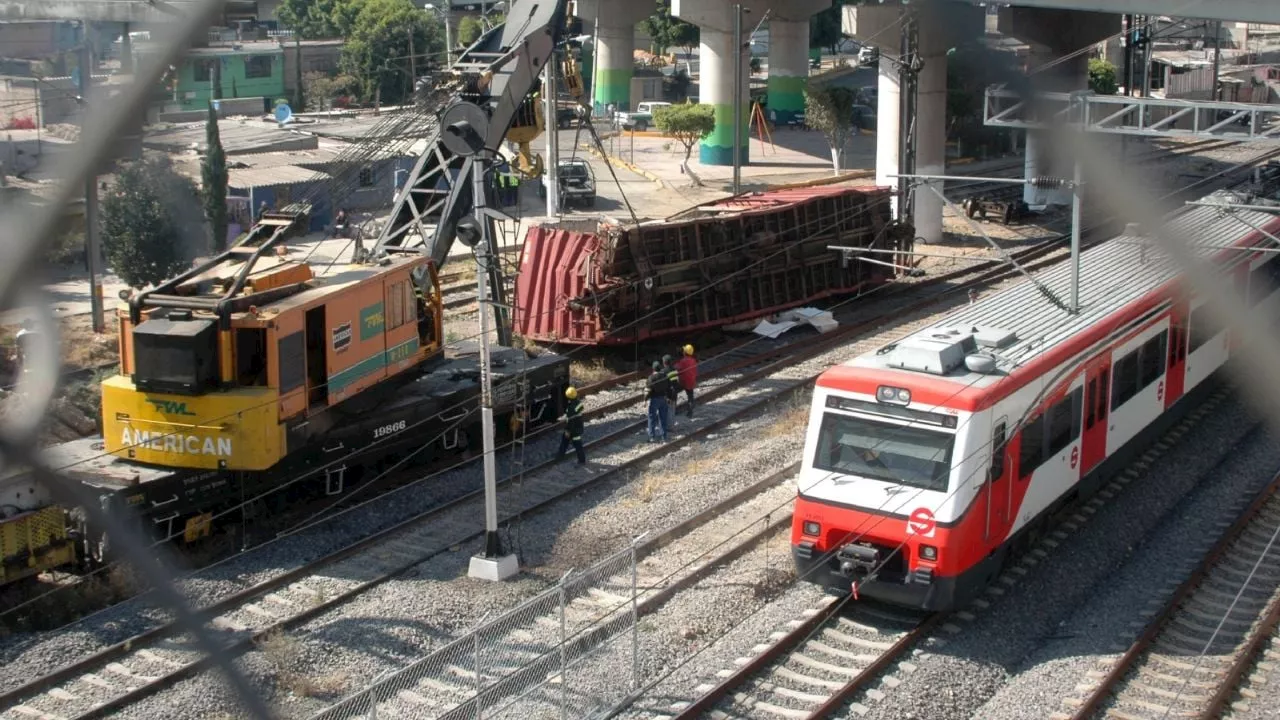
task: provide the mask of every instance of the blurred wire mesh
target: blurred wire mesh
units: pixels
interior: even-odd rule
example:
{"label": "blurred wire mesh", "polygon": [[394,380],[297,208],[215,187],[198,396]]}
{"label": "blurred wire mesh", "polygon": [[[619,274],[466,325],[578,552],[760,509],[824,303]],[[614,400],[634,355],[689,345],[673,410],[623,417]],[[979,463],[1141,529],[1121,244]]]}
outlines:
{"label": "blurred wire mesh", "polygon": [[[638,685],[638,649],[634,611],[636,596],[635,545],[565,579],[556,586],[321,713],[316,718],[433,717],[582,718],[615,704]],[[36,454],[36,432],[57,387],[60,350],[57,322],[41,284],[40,248],[57,233],[62,208],[78,194],[111,153],[114,140],[125,133],[163,73],[186,49],[187,39],[205,31],[222,8],[219,0],[196,0],[174,22],[151,30],[159,40],[156,61],[140,65],[134,79],[112,100],[103,99],[81,134],[77,152],[60,154],[51,173],[63,179],[50,202],[5,208],[6,227],[23,229],[0,246],[0,294],[8,307],[34,308],[38,343],[29,349],[32,371],[24,374],[17,389],[22,405],[0,423],[0,450],[9,466],[29,466],[63,505],[83,508],[92,522],[106,529],[116,547],[226,676],[242,700],[243,710],[258,719],[272,716],[260,696],[238,672],[219,644],[172,586],[173,565],[163,553],[158,556],[140,529],[104,511],[88,489],[49,470]],[[1245,394],[1274,425],[1280,428],[1280,341],[1275,337],[1273,319],[1246,305],[1223,274],[1213,269],[1170,222],[1151,180],[1082,130],[1083,117],[1045,104],[1037,93],[1048,88],[1035,73],[1008,86],[1046,119],[1046,134],[1067,165],[1080,161],[1086,182],[1097,188],[1089,197],[1105,201],[1111,214],[1147,228],[1154,247],[1178,261],[1196,295],[1205,298],[1218,323],[1245,340],[1231,372],[1251,391]],[[1275,114],[1254,122],[1273,129]]]}
{"label": "blurred wire mesh", "polygon": [[436,719],[509,718],[521,720],[584,718],[622,701],[638,685],[637,604],[637,547],[634,543],[582,571],[567,573],[558,584],[495,618],[402,669],[385,676],[314,716],[313,720],[372,720],[376,718]]}

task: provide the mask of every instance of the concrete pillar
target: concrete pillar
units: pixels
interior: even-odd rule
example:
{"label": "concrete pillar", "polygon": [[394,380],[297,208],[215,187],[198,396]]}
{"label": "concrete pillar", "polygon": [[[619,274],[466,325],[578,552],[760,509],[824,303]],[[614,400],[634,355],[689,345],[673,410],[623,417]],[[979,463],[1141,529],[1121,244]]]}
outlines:
{"label": "concrete pillar", "polygon": [[[700,80],[699,103],[713,106],[715,117],[715,130],[700,142],[699,161],[705,165],[733,166],[733,146],[734,134],[733,121],[734,69],[733,64],[735,57],[741,68],[741,82],[740,87],[742,103],[739,123],[741,127],[739,157],[743,166],[749,162],[749,51],[745,48],[735,48],[733,33],[703,27],[700,32]],[[744,44],[747,33],[744,29]]]}
{"label": "concrete pillar", "polygon": [[[946,175],[946,104],[947,96],[946,73],[948,44],[943,27],[935,15],[921,12],[917,36],[920,56],[923,66],[917,77],[916,120],[917,124],[916,173],[928,175]],[[944,202],[929,188],[919,187],[915,193],[913,224],[918,238],[927,243],[940,243],[942,239],[942,215]]]}
{"label": "concrete pillar", "polygon": [[[1024,164],[1024,178],[1042,176],[1072,178],[1075,170],[1070,164],[1052,156],[1053,147],[1047,140],[1046,131],[1027,131]],[[1035,75],[1035,88],[1051,92],[1069,92],[1086,89],[1088,85],[1087,56],[1082,56],[1061,62]],[[1073,201],[1071,188],[1043,189],[1026,184],[1023,188],[1023,200],[1030,208],[1039,209],[1049,204],[1068,205]],[[1057,54],[1045,51],[1032,53],[1029,66],[1032,70],[1054,60]]]}
{"label": "concrete pillar", "polygon": [[617,109],[623,111],[633,110],[630,93],[634,64],[634,41],[636,24],[653,12],[653,5],[640,2],[627,2],[623,0],[578,0],[578,15],[583,21],[583,32],[588,33],[598,32],[598,46],[593,50],[592,93],[594,106],[601,113],[609,103],[615,104]]}
{"label": "concrete pillar", "polygon": [[610,23],[606,24],[606,19],[602,16],[598,30],[598,47],[592,63],[599,63],[593,70],[594,78],[593,99],[595,106],[602,109],[613,103],[619,111],[631,111],[630,89],[634,65],[634,25],[620,26]]}
{"label": "concrete pillar", "polygon": [[780,126],[796,123],[804,113],[804,93],[809,73],[809,20],[770,20],[769,27],[768,105],[772,121]]}
{"label": "concrete pillar", "polygon": [[[878,80],[876,151],[876,186],[896,186],[898,182],[897,178],[891,176],[899,172],[900,155],[901,99],[901,85],[898,67],[883,56],[879,63]],[[898,198],[894,195],[893,210],[896,216],[897,210]]]}

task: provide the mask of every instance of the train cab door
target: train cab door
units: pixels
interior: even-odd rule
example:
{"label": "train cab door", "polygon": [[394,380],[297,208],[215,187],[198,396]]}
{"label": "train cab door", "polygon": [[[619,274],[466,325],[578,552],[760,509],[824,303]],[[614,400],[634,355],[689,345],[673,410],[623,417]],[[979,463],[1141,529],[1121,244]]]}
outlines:
{"label": "train cab door", "polygon": [[1084,421],[1082,431],[1080,473],[1082,477],[1095,468],[1105,459],[1107,452],[1107,435],[1109,408],[1111,358],[1108,354],[1094,360],[1086,366]]}
{"label": "train cab door", "polygon": [[1167,365],[1164,398],[1166,408],[1170,407],[1183,395],[1185,388],[1188,333],[1189,300],[1181,299],[1175,302],[1171,310]]}
{"label": "train cab door", "polygon": [[991,445],[991,453],[987,476],[987,498],[986,538],[989,542],[998,543],[1007,535],[1011,516],[1011,473],[1011,464],[1007,462],[1008,444],[1008,424],[1007,417],[1000,417],[992,424]]}

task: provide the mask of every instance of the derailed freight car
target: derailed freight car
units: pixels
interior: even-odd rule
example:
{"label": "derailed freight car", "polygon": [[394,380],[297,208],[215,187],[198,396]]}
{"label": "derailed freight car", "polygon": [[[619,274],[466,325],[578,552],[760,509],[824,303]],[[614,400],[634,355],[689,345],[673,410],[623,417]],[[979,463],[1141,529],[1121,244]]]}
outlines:
{"label": "derailed freight car", "polygon": [[[543,342],[619,345],[749,320],[827,297],[863,291],[894,280],[912,247],[914,232],[891,219],[892,188],[829,186],[751,193],[701,205],[662,221],[626,225],[601,221],[594,233],[572,226],[544,225],[531,228],[526,235],[516,285],[515,328],[525,338]],[[866,255],[877,262],[864,262],[829,248],[834,245],[887,251]]]}

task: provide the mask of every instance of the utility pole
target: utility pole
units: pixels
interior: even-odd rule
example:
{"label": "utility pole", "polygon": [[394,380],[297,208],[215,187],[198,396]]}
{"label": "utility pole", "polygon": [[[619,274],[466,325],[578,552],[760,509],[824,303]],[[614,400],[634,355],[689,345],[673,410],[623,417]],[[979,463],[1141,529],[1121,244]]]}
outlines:
{"label": "utility pole", "polygon": [[544,171],[546,191],[546,211],[548,217],[556,217],[559,211],[558,194],[559,187],[558,168],[558,108],[555,72],[560,52],[553,50],[551,58],[545,65],[544,106],[544,130],[546,134],[546,149],[547,161]]}
{"label": "utility pole", "polygon": [[742,140],[742,95],[741,88],[743,77],[742,16],[744,9],[741,4],[734,4],[734,43],[733,90],[732,94],[733,110],[733,148],[732,152],[733,162],[733,196],[741,193],[741,156],[740,151]]}
{"label": "utility pole", "polygon": [[[100,261],[98,215],[98,190],[96,173],[91,173],[85,180],[85,207],[84,211],[85,231],[85,245],[90,297],[92,327],[95,333],[101,333],[105,331],[102,290],[99,279],[100,271]],[[92,54],[90,44],[90,23],[86,19],[82,24],[82,40],[79,59],[81,114],[82,128],[88,123],[90,89],[92,81]]]}
{"label": "utility pole", "polygon": [[[601,114],[597,112],[598,104],[595,99],[597,96],[597,86],[598,70],[600,62],[599,29],[599,13],[597,10],[597,15],[594,21],[594,25],[592,45],[592,61],[590,93],[591,103],[591,117],[594,118]],[[604,108],[601,106],[601,113]]]}
{"label": "utility pole", "polygon": [[411,83],[411,91],[416,88],[416,64],[414,43],[413,32],[412,28],[408,28],[408,39],[409,59]]}
{"label": "utility pole", "polygon": [[1219,19],[1215,24],[1213,67],[1212,74],[1212,86],[1211,99],[1215,101],[1220,100],[1219,91],[1219,76],[1220,72],[1221,52],[1222,23]]}
{"label": "utility pole", "polygon": [[482,150],[473,157],[472,187],[474,202],[474,220],[478,228],[459,232],[460,239],[464,233],[470,234],[477,263],[478,310],[480,327],[481,410],[485,499],[485,540],[483,553],[470,558],[469,577],[499,581],[504,580],[518,573],[518,561],[515,555],[504,553],[498,531],[494,423],[489,325],[489,304],[488,282],[490,271],[489,265],[494,260],[490,243],[490,219],[487,212],[487,171],[490,166],[490,158],[480,156],[487,151]]}
{"label": "utility pole", "polygon": [[452,0],[441,0],[442,4],[442,17],[444,25],[446,48],[445,56],[446,58],[446,65],[450,66],[453,64],[452,55],[452,51],[453,45],[450,24],[451,4]]}

